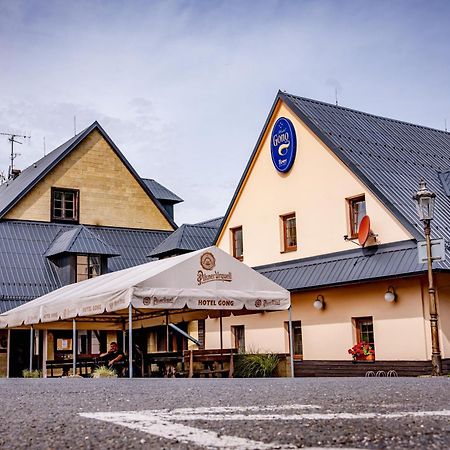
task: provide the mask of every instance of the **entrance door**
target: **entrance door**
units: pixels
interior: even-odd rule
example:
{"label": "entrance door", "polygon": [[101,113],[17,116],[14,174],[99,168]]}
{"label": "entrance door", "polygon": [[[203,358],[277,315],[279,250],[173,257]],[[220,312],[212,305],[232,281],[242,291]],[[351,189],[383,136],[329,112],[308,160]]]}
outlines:
{"label": "entrance door", "polygon": [[9,377],[22,377],[22,370],[29,369],[30,345],[30,330],[10,330],[10,340]]}

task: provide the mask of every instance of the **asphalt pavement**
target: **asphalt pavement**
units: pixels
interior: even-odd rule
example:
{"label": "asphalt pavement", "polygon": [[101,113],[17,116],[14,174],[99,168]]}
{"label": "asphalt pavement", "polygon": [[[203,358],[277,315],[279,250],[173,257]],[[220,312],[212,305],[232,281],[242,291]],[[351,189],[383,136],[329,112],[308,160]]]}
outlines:
{"label": "asphalt pavement", "polygon": [[436,449],[450,449],[450,378],[326,378],[306,379],[82,379],[0,379],[0,447],[6,449],[56,449],[75,448],[98,449],[194,449],[207,448],[272,449],[307,448]]}

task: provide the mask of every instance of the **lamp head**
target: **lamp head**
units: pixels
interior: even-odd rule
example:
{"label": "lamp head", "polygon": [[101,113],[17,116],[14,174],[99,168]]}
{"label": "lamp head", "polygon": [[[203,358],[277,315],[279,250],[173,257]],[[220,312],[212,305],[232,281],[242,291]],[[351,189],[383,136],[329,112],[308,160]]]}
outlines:
{"label": "lamp head", "polygon": [[389,303],[391,303],[395,301],[397,297],[397,296],[393,287],[391,285],[387,290],[384,296],[385,301]]}
{"label": "lamp head", "polygon": [[435,199],[436,195],[432,192],[427,189],[425,180],[422,178],[419,184],[419,189],[413,198],[416,202],[417,211],[419,216],[420,220],[424,222],[432,220],[433,218]]}

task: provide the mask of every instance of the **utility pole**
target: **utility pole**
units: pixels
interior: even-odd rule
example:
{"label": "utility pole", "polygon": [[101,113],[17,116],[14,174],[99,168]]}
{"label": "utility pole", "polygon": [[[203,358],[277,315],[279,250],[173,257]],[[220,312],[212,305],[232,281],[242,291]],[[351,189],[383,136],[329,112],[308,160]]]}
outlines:
{"label": "utility pole", "polygon": [[0,135],[8,136],[8,139],[11,144],[10,160],[10,164],[8,174],[8,180],[13,178],[14,176],[14,161],[18,154],[14,152],[14,143],[22,145],[22,142],[18,141],[17,138],[22,139],[29,139],[32,137],[29,135],[25,135],[12,133],[0,132]]}

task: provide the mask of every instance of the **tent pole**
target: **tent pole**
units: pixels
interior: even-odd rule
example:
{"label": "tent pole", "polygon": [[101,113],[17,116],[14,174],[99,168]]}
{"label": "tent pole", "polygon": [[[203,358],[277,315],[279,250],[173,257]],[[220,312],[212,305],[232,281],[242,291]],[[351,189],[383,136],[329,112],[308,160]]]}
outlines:
{"label": "tent pole", "polygon": [[122,337],[122,349],[123,353],[125,353],[126,345],[126,325],[124,320],[123,324]]}
{"label": "tent pole", "polygon": [[73,335],[72,340],[73,338],[72,345],[72,350],[73,354],[72,356],[73,360],[72,367],[72,375],[75,376],[76,374],[76,359],[77,353],[76,349],[77,345],[76,339],[77,335],[76,326],[76,321],[77,320],[73,319]]}
{"label": "tent pole", "polygon": [[10,358],[11,340],[11,330],[12,329],[8,328],[7,335],[7,378],[11,377],[10,376]]}
{"label": "tent pole", "polygon": [[169,337],[170,339],[169,332],[169,314],[167,310],[166,312],[166,352],[169,352]]}
{"label": "tent pole", "polygon": [[222,312],[220,309],[220,315],[219,319],[220,327],[220,349],[223,350],[223,327],[222,316]]}
{"label": "tent pole", "polygon": [[48,348],[48,333],[47,329],[44,329],[43,332],[43,369],[42,367],[43,373],[43,378],[47,378],[47,368]]}
{"label": "tent pole", "polygon": [[291,377],[294,377],[294,358],[293,337],[292,315],[291,307],[291,305],[288,310],[288,317],[289,337],[290,357],[290,367]]}
{"label": "tent pole", "polygon": [[129,334],[128,338],[129,338],[128,346],[129,370],[129,378],[133,378],[133,339],[132,318],[132,306],[130,302],[129,309]]}
{"label": "tent pole", "polygon": [[30,347],[29,366],[29,371],[31,372],[33,369],[33,352],[34,348],[33,344],[34,334],[33,326],[30,326]]}

